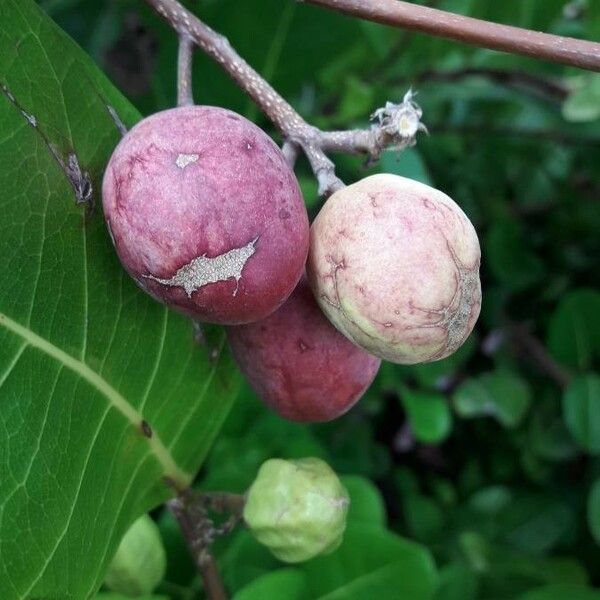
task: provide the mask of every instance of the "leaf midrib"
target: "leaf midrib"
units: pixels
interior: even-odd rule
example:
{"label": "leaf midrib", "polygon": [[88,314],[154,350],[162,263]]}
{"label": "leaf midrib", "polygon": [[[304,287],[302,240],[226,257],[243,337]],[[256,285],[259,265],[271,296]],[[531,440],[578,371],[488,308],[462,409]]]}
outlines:
{"label": "leaf midrib", "polygon": [[[26,345],[36,348],[63,365],[85,380],[103,394],[110,404],[124,416],[138,430],[143,420],[143,416],[127,402],[125,398],[102,377],[85,363],[75,358],[47,340],[41,337],[28,328],[13,320],[4,313],[0,313],[0,325],[23,339]],[[166,446],[154,430],[151,437],[140,436],[149,446],[151,451],[161,465],[166,476],[179,486],[186,487],[192,479],[192,475],[179,467]]]}

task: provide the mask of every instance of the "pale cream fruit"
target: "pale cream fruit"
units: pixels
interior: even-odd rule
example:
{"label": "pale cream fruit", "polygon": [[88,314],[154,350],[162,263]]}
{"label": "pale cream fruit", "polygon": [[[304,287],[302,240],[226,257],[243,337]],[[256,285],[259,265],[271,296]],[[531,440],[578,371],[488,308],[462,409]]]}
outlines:
{"label": "pale cream fruit", "polygon": [[480,247],[475,229],[460,207],[444,193],[427,185],[396,175],[381,174],[368,177],[335,193],[328,199],[312,225],[308,265],[309,280],[317,301],[332,323],[352,341],[374,355],[396,363],[409,364],[433,361],[447,357],[459,348],[471,332],[480,312],[481,290],[479,277]]}

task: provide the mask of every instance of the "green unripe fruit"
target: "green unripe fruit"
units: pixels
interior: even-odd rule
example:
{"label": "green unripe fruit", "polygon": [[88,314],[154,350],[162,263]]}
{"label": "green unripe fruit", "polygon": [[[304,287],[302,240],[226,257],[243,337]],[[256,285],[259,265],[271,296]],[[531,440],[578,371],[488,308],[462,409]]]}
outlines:
{"label": "green unripe fruit", "polygon": [[146,514],[135,521],[123,538],[110,564],[105,577],[104,583],[106,587],[115,592],[132,597],[150,594],[163,578],[166,570],[166,556],[158,528],[154,521]]}
{"label": "green unripe fruit", "polygon": [[319,554],[328,553],[336,549],[342,540],[349,503],[348,493],[333,470],[321,460],[314,457],[297,460],[272,459],[263,463],[255,480],[247,493],[247,500],[244,510],[244,519],[257,540],[270,549],[274,556],[285,562],[294,563],[307,560]]}

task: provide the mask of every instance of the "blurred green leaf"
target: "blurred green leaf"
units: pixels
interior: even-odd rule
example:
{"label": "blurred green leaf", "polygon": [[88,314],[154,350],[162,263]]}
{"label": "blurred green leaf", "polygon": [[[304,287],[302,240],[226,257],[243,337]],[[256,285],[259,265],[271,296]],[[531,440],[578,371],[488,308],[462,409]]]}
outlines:
{"label": "blurred green leaf", "polygon": [[600,479],[598,479],[593,484],[588,495],[587,506],[587,520],[589,529],[596,542],[600,545]]}
{"label": "blurred green leaf", "polygon": [[234,537],[228,539],[222,554],[219,558],[219,564],[223,572],[224,583],[230,590],[239,590],[244,588],[253,581],[279,568],[283,565],[274,558],[266,546],[259,544],[246,528],[236,532]]}
{"label": "blurred green leaf", "polygon": [[[94,600],[131,600],[132,596],[127,596],[120,594],[106,592],[102,592],[94,596]],[[154,595],[150,596],[134,596],[138,600],[169,600],[168,596],[160,595]]]}
{"label": "blurred green leaf", "polygon": [[387,517],[384,503],[380,493],[376,486],[369,480],[363,477],[352,475],[341,476],[341,481],[348,491],[350,496],[350,505],[347,517],[347,522],[351,524],[364,524],[366,525],[386,527]]}
{"label": "blurred green leaf", "polygon": [[491,515],[497,514],[501,511],[509,504],[512,499],[512,495],[509,489],[503,486],[498,485],[480,489],[469,498],[469,505],[479,512]]}
{"label": "blurred green leaf", "polygon": [[454,377],[465,365],[477,350],[477,337],[473,332],[458,350],[446,358],[442,360],[414,365],[407,368],[407,371],[415,376],[421,385],[440,390],[446,389],[448,384],[452,383]]}
{"label": "blurred green leaf", "polygon": [[430,542],[435,539],[442,533],[445,522],[444,511],[433,498],[422,494],[412,493],[403,497],[402,501],[404,517],[411,535],[417,540],[425,542]]}
{"label": "blurred green leaf", "polygon": [[380,160],[380,171],[386,173],[390,173],[416,180],[428,185],[432,185],[431,177],[424,161],[418,149],[414,148],[407,148],[401,152],[389,151],[384,152]]}
{"label": "blurred green leaf", "polygon": [[453,396],[455,410],[462,418],[469,418],[485,416],[492,416],[508,428],[516,428],[523,419],[531,402],[531,395],[527,383],[519,377],[509,372],[496,371],[466,380],[456,390]]}
{"label": "blurred green leaf", "polygon": [[233,600],[264,600],[268,599],[307,600],[311,599],[308,583],[305,575],[299,569],[280,569],[264,575],[259,578],[254,580],[233,596]]}
{"label": "blurred green leaf", "polygon": [[465,566],[459,563],[451,563],[440,570],[440,583],[435,595],[435,600],[476,600],[478,597],[478,582],[476,574]]}
{"label": "blurred green leaf", "polygon": [[592,453],[600,453],[600,376],[592,374],[578,376],[572,380],[563,395],[563,415],[568,428],[574,438],[583,448]]}
{"label": "blurred green leaf", "polygon": [[557,360],[569,367],[583,371],[592,368],[594,360],[600,360],[600,292],[589,289],[578,289],[570,292],[562,298],[558,306],[552,314],[548,330],[547,344],[550,351]]}
{"label": "blurred green leaf", "polygon": [[576,585],[562,584],[564,585],[552,585],[530,591],[520,596],[518,600],[600,600],[600,591],[594,590],[590,588]]}
{"label": "blurred green leaf", "polygon": [[568,95],[562,106],[562,114],[567,121],[576,122],[586,122],[593,121],[600,118],[600,74],[589,73],[582,76],[576,89]]}
{"label": "blurred green leaf", "polygon": [[446,397],[438,393],[403,388],[401,394],[401,401],[406,411],[410,425],[416,439],[422,442],[432,444],[439,443],[448,437],[452,426],[452,415]]}
{"label": "blurred green leaf", "polygon": [[348,123],[361,118],[364,120],[369,116],[373,109],[374,103],[374,91],[372,87],[354,76],[347,76],[336,116],[340,122]]}
{"label": "blurred green leaf", "polygon": [[527,244],[525,234],[518,222],[507,219],[498,219],[490,228],[484,239],[484,248],[483,255],[495,277],[505,285],[515,290],[524,289],[539,281],[544,273],[544,265],[538,256],[531,251]]}

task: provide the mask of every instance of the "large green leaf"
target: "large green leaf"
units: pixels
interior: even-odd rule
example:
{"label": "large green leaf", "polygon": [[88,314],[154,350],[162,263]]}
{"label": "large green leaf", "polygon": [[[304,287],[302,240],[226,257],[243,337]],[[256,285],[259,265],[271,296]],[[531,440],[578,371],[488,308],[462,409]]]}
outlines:
{"label": "large green leaf", "polygon": [[0,598],[87,598],[99,586],[106,565],[127,527],[135,518],[173,493],[166,480],[185,486],[198,469],[235,396],[238,381],[224,348],[224,337],[220,329],[209,330],[207,346],[195,344],[189,322],[156,303],[139,291],[120,266],[108,238],[99,206],[90,212],[75,203],[74,186],[63,169],[71,153],[83,170],[89,172],[97,204],[103,167],[120,136],[108,109],[116,111],[128,126],[140,117],[97,69],[86,55],[29,0],[1,0],[0,9],[0,205],[0,425]]}

